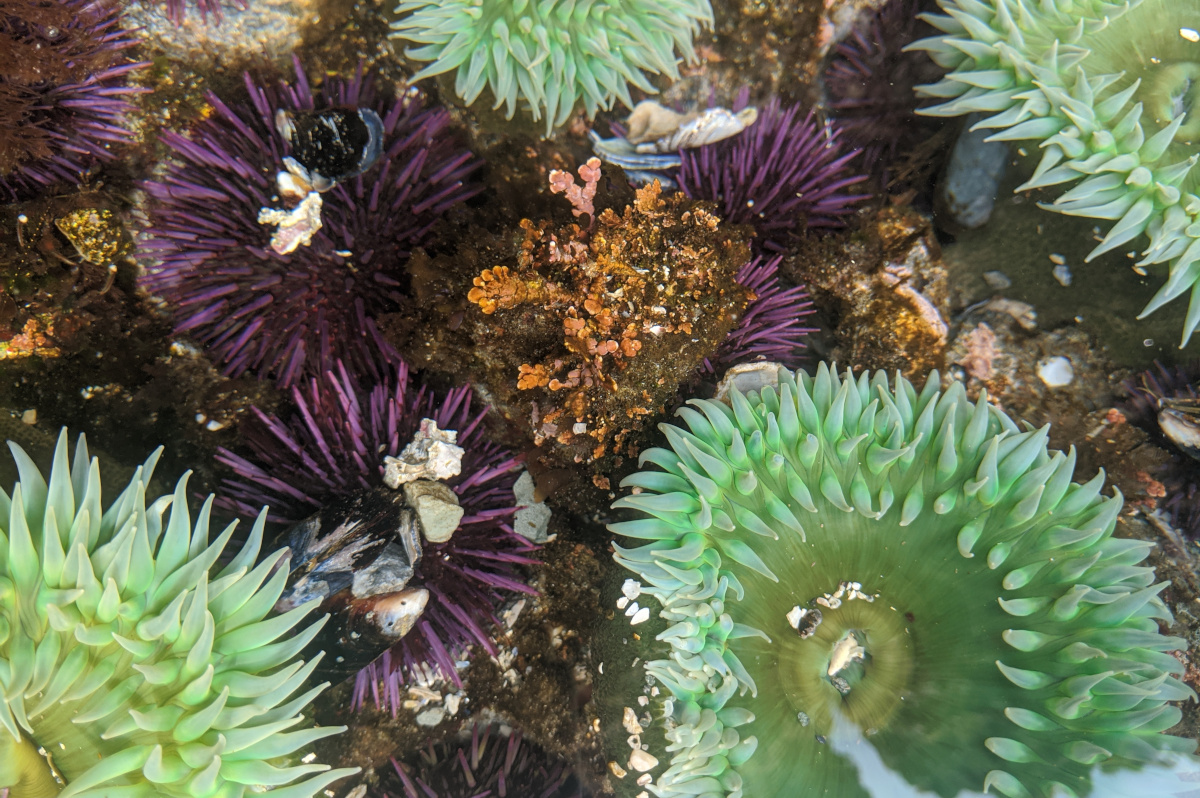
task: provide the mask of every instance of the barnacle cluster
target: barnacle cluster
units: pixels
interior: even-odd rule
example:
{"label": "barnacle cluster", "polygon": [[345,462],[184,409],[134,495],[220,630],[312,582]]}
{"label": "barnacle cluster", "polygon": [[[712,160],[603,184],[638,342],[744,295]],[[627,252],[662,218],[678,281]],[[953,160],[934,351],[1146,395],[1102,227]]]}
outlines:
{"label": "barnacle cluster", "polygon": [[[935,371],[920,393],[899,375],[891,385],[884,372],[839,375],[823,363],[814,376],[779,370],[777,386],[717,400],[693,400],[679,412],[688,429],[662,424],[669,448],[647,450],[641,460],[656,467],[623,480],[632,493],[614,504],[641,517],[611,525],[611,530],[642,545],[616,547],[616,559],[634,575],[622,592],[662,618],[659,628],[641,627],[645,676],[624,699],[649,751],[617,744],[632,769],[650,773],[655,796],[712,795],[721,798],[889,794],[867,791],[860,753],[869,744],[883,767],[926,794],[955,795],[966,789],[1022,798],[1090,795],[1100,772],[1137,770],[1146,794],[1174,795],[1171,767],[1195,748],[1195,740],[1165,734],[1182,716],[1170,702],[1195,697],[1173,652],[1187,642],[1161,635],[1158,622],[1172,619],[1152,569],[1142,564],[1153,544],[1113,536],[1123,498],[1102,496],[1103,471],[1083,485],[1073,482],[1076,453],[1047,450],[1048,427],[1024,430],[983,396],[972,403],[958,381],[944,390]],[[858,746],[841,745],[855,729]]]}
{"label": "barnacle cluster", "polygon": [[593,228],[522,220],[522,238],[515,262],[486,268],[475,279],[468,298],[477,306],[477,338],[502,334],[505,346],[516,358],[539,354],[539,359],[515,362],[506,377],[533,404],[532,423],[537,443],[554,441],[568,448],[576,462],[596,460],[611,454],[629,454],[627,438],[647,417],[659,413],[678,389],[678,384],[718,348],[754,296],[734,280],[749,253],[737,227],[727,227],[704,206],[677,195],[663,197],[657,181],[639,190],[633,203],[619,213],[608,207],[597,214]]}
{"label": "barnacle cluster", "polygon": [[304,688],[317,662],[295,659],[325,622],[300,625],[315,605],[310,602],[282,615],[268,617],[288,575],[284,550],[259,558],[266,513],[259,516],[240,552],[221,560],[236,525],[230,525],[209,542],[211,496],[194,520],[189,512],[186,476],[171,494],[147,502],[146,492],[162,449],[153,453],[119,496],[106,507],[102,502],[99,467],[81,435],[71,463],[65,429],[59,436],[48,481],[21,447],[10,445],[20,479],[10,494],[0,493],[0,785],[14,796],[245,796],[271,789],[274,795],[308,798],[355,771],[300,761],[309,745],[343,729],[307,727],[300,713],[324,687]]}
{"label": "barnacle cluster", "polygon": [[1200,59],[1197,55],[1197,0],[1030,2],[1023,0],[938,0],[945,14],[929,15],[926,19],[945,34],[917,41],[910,47],[927,51],[949,73],[940,82],[919,88],[923,95],[943,101],[920,112],[940,116],[987,113],[974,127],[995,130],[990,140],[1039,142],[1041,161],[1019,191],[1075,184],[1045,207],[1064,214],[1115,221],[1088,259],[1130,243],[1145,233],[1150,238],[1138,265],[1165,268],[1168,279],[1142,312],[1141,318],[1187,292],[1191,297],[1183,328],[1184,345],[1200,323],[1200,199],[1196,197],[1197,176],[1193,169],[1200,156],[1200,122],[1195,113]]}
{"label": "barnacle cluster", "polygon": [[405,51],[410,59],[431,62],[413,76],[414,81],[455,70],[455,92],[469,106],[488,88],[498,109],[502,104],[511,120],[519,107],[528,110],[535,122],[544,116],[547,136],[568,119],[581,99],[590,118],[600,109],[612,109],[615,99],[632,109],[630,85],[650,94],[656,90],[644,73],[659,74],[678,80],[677,48],[689,64],[697,59],[691,41],[703,28],[712,27],[713,18],[709,0],[539,0],[404,0],[395,8],[400,17],[393,25],[395,36],[418,45]]}

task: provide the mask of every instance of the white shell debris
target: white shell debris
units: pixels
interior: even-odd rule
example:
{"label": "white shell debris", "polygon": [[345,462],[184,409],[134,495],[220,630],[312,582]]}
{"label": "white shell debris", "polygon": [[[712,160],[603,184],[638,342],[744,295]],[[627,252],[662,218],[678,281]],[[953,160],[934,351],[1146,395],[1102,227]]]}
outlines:
{"label": "white shell debris", "polygon": [[803,608],[797,604],[787,613],[786,618],[789,624],[798,634],[801,639],[806,639],[812,636],[822,621],[822,615],[820,610]]}
{"label": "white shell debris", "polygon": [[635,711],[630,707],[624,707],[623,712],[623,717],[622,722],[625,729],[630,735],[639,735],[643,733],[644,729],[638,721]]}
{"label": "white shell debris", "polygon": [[631,619],[630,624],[633,625],[638,625],[649,620],[650,614],[649,608],[643,607],[636,611]]}
{"label": "white shell debris", "polygon": [[636,151],[643,154],[660,153],[672,153],[682,149],[693,148],[723,140],[738,134],[757,120],[757,110],[753,107],[747,107],[735,113],[725,108],[715,107],[696,113],[681,115],[653,101],[642,101],[630,115],[628,141],[636,146]]}
{"label": "white shell debris", "polygon": [[310,245],[313,236],[322,228],[321,212],[323,201],[319,193],[310,191],[299,204],[290,210],[273,209],[264,207],[260,209],[257,221],[263,225],[275,225],[276,229],[271,238],[271,249],[281,255],[290,254],[300,246]]}
{"label": "white shell debris", "polygon": [[1072,274],[1069,268],[1066,264],[1058,264],[1053,267],[1052,274],[1057,281],[1064,287],[1070,286],[1072,281]]}
{"label": "white shell debris", "polygon": [[852,631],[835,645],[827,671],[828,676],[836,676],[845,668],[853,662],[861,662],[865,655],[865,648],[859,644]]}
{"label": "white shell debris", "polygon": [[506,629],[511,631],[527,603],[526,599],[522,598],[517,601],[511,606],[503,610],[501,614]]}
{"label": "white shell debris", "polygon": [[987,271],[981,276],[990,288],[997,291],[1001,291],[1010,287],[1012,283],[1011,279],[1004,273],[1000,271]]}
{"label": "white shell debris", "polygon": [[1041,360],[1037,366],[1038,376],[1047,387],[1054,388],[1064,387],[1072,382],[1074,377],[1073,367],[1070,360],[1064,356],[1054,356]]}
{"label": "white shell debris", "polygon": [[441,723],[446,717],[446,710],[442,707],[433,707],[416,715],[415,720],[418,726],[427,727],[434,727]]}
{"label": "white shell debris", "polygon": [[727,402],[731,388],[735,386],[741,393],[745,394],[752,390],[758,391],[767,386],[778,388],[779,381],[778,376],[779,370],[786,367],[779,363],[768,361],[755,362],[738,364],[729,368],[717,386],[714,399]]}
{"label": "white shell debris", "polygon": [[464,514],[463,508],[459,505],[457,494],[444,483],[426,479],[419,479],[402,484],[407,504],[416,511],[423,536],[428,542],[439,543],[449,540],[458,526]]}
{"label": "white shell debris", "polygon": [[422,420],[419,430],[398,457],[384,457],[384,483],[395,490],[402,484],[421,479],[441,480],[458,475],[461,471],[461,461],[465,450],[456,445],[457,432],[453,430],[439,430],[435,420],[427,418]]}
{"label": "white shell debris", "polygon": [[516,481],[513,488],[516,510],[513,525],[514,531],[535,543],[545,543],[548,539],[548,527],[552,514],[550,508],[543,502],[536,501],[535,492],[535,483],[529,472],[525,470]]}
{"label": "white shell debris", "polygon": [[629,759],[629,767],[638,772],[643,773],[652,769],[658,765],[658,759],[649,753],[638,748],[631,751]]}

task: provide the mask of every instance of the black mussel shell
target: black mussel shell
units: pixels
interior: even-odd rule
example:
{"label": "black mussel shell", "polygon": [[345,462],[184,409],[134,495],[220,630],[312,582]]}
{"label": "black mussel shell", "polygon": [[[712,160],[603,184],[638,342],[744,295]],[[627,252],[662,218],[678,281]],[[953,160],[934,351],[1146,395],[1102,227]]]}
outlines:
{"label": "black mussel shell", "polygon": [[384,133],[382,121],[376,112],[368,108],[350,109],[335,108],[316,111],[287,112],[282,110],[276,113],[276,128],[291,144],[291,156],[309,172],[311,183],[317,191],[326,191],[338,182],[362,174],[373,166],[382,155]]}
{"label": "black mussel shell", "polygon": [[406,504],[403,492],[380,486],[337,499],[281,534],[268,551],[285,546],[290,550],[290,574],[275,611],[283,612],[314,599],[322,600],[317,615],[328,613],[331,617],[305,653],[306,659],[323,649],[327,654],[316,672],[325,677],[343,678],[370,663],[410,630],[428,598],[424,591],[407,587],[421,556],[421,535],[416,513]]}

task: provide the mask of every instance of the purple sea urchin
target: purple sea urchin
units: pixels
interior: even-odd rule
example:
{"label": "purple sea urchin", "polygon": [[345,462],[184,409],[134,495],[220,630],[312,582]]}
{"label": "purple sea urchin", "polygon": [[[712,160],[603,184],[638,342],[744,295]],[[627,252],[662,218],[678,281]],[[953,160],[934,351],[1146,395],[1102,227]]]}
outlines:
{"label": "purple sea urchin", "polygon": [[288,571],[282,550],[258,560],[266,518],[260,513],[242,549],[224,564],[217,564],[234,531],[232,524],[209,543],[211,496],[193,522],[187,506],[187,475],[172,494],[147,502],[145,493],[162,449],[153,453],[111,505],[102,504],[99,466],[81,435],[70,463],[65,429],[58,440],[48,481],[21,447],[9,443],[20,479],[10,495],[0,490],[0,732],[0,789],[13,798],[127,796],[134,798],[240,797],[266,792],[292,798],[310,798],[357,769],[329,770],[304,754],[313,742],[343,731],[345,727],[303,728],[301,712],[327,685],[303,690],[320,657],[305,664],[295,658],[325,622],[299,626],[318,601],[268,619]]}
{"label": "purple sea urchin", "polygon": [[702,368],[704,374],[718,377],[733,364],[758,360],[772,361],[793,368],[799,365],[806,347],[803,339],[816,329],[803,326],[803,320],[815,311],[805,287],[799,286],[783,289],[779,283],[777,273],[782,257],[765,258],[760,256],[751,260],[738,271],[735,281],[754,296],[730,333],[713,356],[705,359]]}
{"label": "purple sea urchin", "polygon": [[479,645],[492,654],[496,649],[488,630],[499,623],[494,613],[499,599],[514,593],[533,593],[522,580],[517,566],[533,562],[526,556],[536,548],[513,532],[508,519],[515,511],[513,491],[516,463],[503,449],[482,439],[478,426],[484,413],[472,414],[470,390],[456,389],[440,402],[429,392],[413,387],[405,364],[399,363],[386,378],[365,392],[343,368],[291,390],[296,411],[286,420],[258,412],[243,428],[243,439],[249,451],[245,457],[222,449],[217,459],[235,471],[218,503],[244,515],[260,504],[270,505],[270,521],[291,522],[302,520],[333,497],[381,484],[383,458],[399,454],[425,417],[436,420],[440,428],[458,431],[458,444],[465,448],[461,475],[449,481],[466,513],[449,542],[427,544],[410,585],[430,591],[430,601],[416,628],[391,653],[361,673],[355,693],[360,703],[367,695],[394,707],[400,704],[397,679],[418,663],[431,663],[457,683],[455,656],[465,645]]}
{"label": "purple sea urchin", "polygon": [[[360,73],[349,80],[332,80],[314,92],[297,60],[295,85],[282,82],[275,89],[259,86],[246,75],[251,106],[230,106],[212,94],[213,116],[197,125],[190,138],[169,131],[162,137],[177,158],[163,178],[145,184],[151,199],[146,248],[161,260],[145,278],[146,288],[166,298],[177,318],[177,331],[192,334],[211,351],[226,375],[270,374],[285,388],[305,376],[324,374],[340,359],[353,373],[376,373],[374,351],[382,346],[373,323],[378,314],[396,309],[403,300],[404,262],[412,248],[421,244],[441,214],[476,191],[463,183],[479,163],[448,136],[449,115],[443,109],[424,109],[416,93],[394,101],[378,96],[371,80]],[[308,243],[285,255],[272,248],[270,230],[257,221],[261,209],[277,204],[276,176],[292,150],[276,127],[276,111],[301,112],[327,108],[372,108],[383,122],[382,157],[372,169],[323,193],[322,226]]]}
{"label": "purple sea urchin", "polygon": [[585,793],[563,762],[550,758],[539,748],[524,740],[519,730],[505,736],[495,727],[474,726],[469,744],[457,748],[449,744],[430,745],[411,762],[392,762],[403,792],[399,798],[528,798],[583,798]]}
{"label": "purple sea urchin", "polygon": [[836,48],[823,74],[828,107],[833,114],[845,142],[863,150],[857,165],[881,181],[885,181],[888,167],[902,150],[910,148],[921,139],[921,118],[916,115],[917,102],[913,91],[916,84],[937,77],[934,67],[917,53],[905,52],[903,48],[915,39],[923,24],[918,17],[919,0],[890,0],[881,8],[869,14]]}
{"label": "purple sea urchin", "polygon": [[[1103,472],[1083,485],[1072,483],[1076,454],[1047,451],[1048,427],[1024,431],[984,397],[971,404],[960,382],[942,392],[936,371],[919,394],[903,377],[890,386],[884,373],[839,376],[822,363],[815,377],[780,370],[778,388],[729,396],[729,403],[694,400],[680,412],[690,431],[662,424],[670,448],[648,450],[641,458],[658,468],[633,474],[621,484],[637,491],[614,504],[641,514],[610,529],[646,545],[616,548],[616,559],[635,575],[622,591],[663,620],[640,628],[646,680],[636,679],[659,720],[639,740],[650,745],[653,793],[661,798],[700,794],[733,798],[847,797],[903,793],[865,789],[882,767],[925,794],[952,796],[976,789],[1015,798],[1104,795],[1096,781],[1120,771],[1135,771],[1144,794],[1167,795],[1185,787],[1172,767],[1193,767],[1194,740],[1164,734],[1182,715],[1170,702],[1195,697],[1178,678],[1184,665],[1169,654],[1187,642],[1159,634],[1159,621],[1171,621],[1151,568],[1141,565],[1153,544],[1112,536],[1123,500],[1102,497]],[[868,749],[876,759],[874,774],[864,769]]]}
{"label": "purple sea urchin", "polygon": [[146,64],[128,62],[123,54],[135,41],[120,25],[121,4],[104,0],[25,0],[6,4],[0,13],[0,191],[12,199],[27,199],[52,183],[78,184],[91,166],[112,159],[111,145],[129,141],[133,136],[123,123],[124,115],[133,108],[125,98],[144,90],[126,85],[125,76]]}
{"label": "purple sea urchin", "polygon": [[[224,14],[222,6],[224,0],[196,0],[195,5],[203,20],[207,23],[211,17],[212,24],[217,25],[221,24]],[[183,24],[186,18],[189,0],[166,0],[167,18],[177,26]],[[249,7],[248,0],[232,0],[232,5],[241,10],[245,10]]]}
{"label": "purple sea urchin", "polygon": [[752,225],[758,233],[760,248],[779,250],[798,230],[842,227],[845,218],[866,195],[852,195],[845,190],[867,178],[849,172],[848,167],[859,151],[845,151],[840,144],[840,132],[830,123],[820,123],[812,110],[802,117],[799,106],[784,108],[774,99],[760,110],[756,123],[734,138],[680,152],[682,163],[678,174],[679,186],[690,198],[717,201],[725,223]]}

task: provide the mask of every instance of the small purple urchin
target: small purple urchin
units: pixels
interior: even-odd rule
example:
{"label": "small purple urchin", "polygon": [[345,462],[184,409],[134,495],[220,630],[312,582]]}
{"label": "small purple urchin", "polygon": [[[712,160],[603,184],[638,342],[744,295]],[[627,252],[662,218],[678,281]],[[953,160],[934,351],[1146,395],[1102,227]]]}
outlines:
{"label": "small purple urchin", "polygon": [[477,644],[493,655],[498,652],[488,629],[500,624],[495,612],[499,602],[513,593],[535,594],[523,581],[517,567],[535,562],[526,555],[538,548],[512,530],[509,519],[515,511],[513,490],[518,464],[504,449],[484,439],[478,427],[486,411],[472,414],[469,388],[453,389],[441,402],[423,388],[415,390],[404,362],[390,366],[390,374],[369,391],[363,391],[343,366],[290,392],[296,411],[285,421],[257,410],[240,432],[250,454],[245,458],[222,448],[216,459],[234,470],[236,477],[226,480],[217,504],[252,519],[263,504],[270,506],[269,521],[290,524],[311,515],[330,499],[381,484],[383,458],[398,455],[412,439],[422,418],[433,418],[440,428],[458,431],[458,444],[465,449],[460,476],[448,481],[466,512],[449,542],[426,544],[411,585],[429,590],[429,603],[415,628],[386,654],[358,674],[354,702],[360,706],[369,693],[379,706],[390,705],[393,713],[402,701],[400,693],[406,675],[423,662],[440,670],[445,677],[460,684],[454,660],[468,644]]}
{"label": "small purple urchin", "polygon": [[[224,14],[222,0],[196,0],[195,5],[200,14],[203,21],[207,23],[211,17],[212,24],[217,25],[221,24]],[[188,0],[166,0],[167,17],[174,25],[179,26],[186,20]],[[243,11],[248,8],[248,0],[232,0],[232,5]]]}
{"label": "small purple urchin", "polygon": [[[176,315],[178,332],[187,332],[204,343],[229,377],[250,371],[264,377],[270,373],[286,389],[303,377],[325,374],[340,360],[355,374],[376,374],[374,351],[380,344],[373,320],[381,313],[395,311],[403,300],[404,264],[412,248],[424,243],[432,226],[446,210],[479,191],[463,182],[480,164],[469,151],[459,148],[448,134],[449,112],[439,108],[425,109],[415,92],[397,101],[377,96],[371,79],[358,72],[351,80],[332,80],[314,94],[297,59],[295,86],[281,81],[277,89],[260,87],[246,74],[251,106],[229,105],[210,93],[214,116],[198,124],[190,137],[167,131],[162,138],[177,157],[162,179],[145,184],[151,198],[147,248],[161,260],[143,281],[147,289],[164,297]],[[300,111],[362,107],[374,109],[384,123],[383,155],[372,168],[324,193],[323,225],[309,244],[283,256],[268,246],[273,230],[257,221],[260,209],[278,206],[276,176],[291,148],[275,128],[275,110]]]}
{"label": "small purple urchin", "polygon": [[505,737],[494,726],[483,729],[477,725],[473,728],[469,746],[456,747],[448,744],[430,745],[412,763],[391,761],[404,792],[398,797],[388,793],[388,798],[582,798],[586,793],[564,763],[549,756],[539,748],[524,741],[518,730]]}
{"label": "small purple urchin", "polygon": [[1200,401],[1196,386],[1200,380],[1200,368],[1197,364],[1181,365],[1169,368],[1156,360],[1153,368],[1123,382],[1122,386],[1128,398],[1119,406],[1129,422],[1150,433],[1155,443],[1171,454],[1171,459],[1159,469],[1155,476],[1162,482],[1168,493],[1161,507],[1168,514],[1173,525],[1192,538],[1200,538],[1200,463],[1180,450],[1176,444],[1163,432],[1158,420],[1161,399],[1180,399]]}
{"label": "small purple urchin", "polygon": [[752,292],[755,297],[746,308],[737,326],[730,333],[714,355],[705,359],[701,368],[701,375],[720,377],[732,365],[759,360],[778,362],[790,369],[798,367],[803,361],[806,349],[804,338],[817,329],[803,326],[803,319],[814,312],[813,304],[804,286],[782,289],[777,274],[782,255],[768,259],[759,256],[746,263],[735,276],[736,282]]}
{"label": "small purple urchin", "polygon": [[823,80],[828,97],[827,106],[833,113],[846,141],[864,151],[858,165],[885,182],[887,169],[901,150],[915,144],[921,134],[921,123],[916,113],[915,85],[935,81],[937,76],[929,74],[932,62],[921,52],[905,52],[903,47],[920,37],[919,0],[892,0],[869,15],[863,24],[856,26],[847,38],[838,44],[824,73]]}
{"label": "small purple urchin", "polygon": [[755,248],[781,251],[789,238],[804,229],[841,227],[855,204],[867,196],[849,194],[845,189],[866,179],[864,175],[849,174],[847,166],[859,151],[844,151],[840,144],[839,133],[831,123],[819,123],[811,109],[803,118],[797,105],[784,109],[776,98],[760,110],[757,121],[738,136],[694,149],[680,150],[682,162],[678,175],[679,186],[690,198],[716,201],[726,222],[752,225],[758,233]]}
{"label": "small purple urchin", "polygon": [[124,117],[133,107],[125,98],[149,90],[125,85],[126,75],[149,64],[127,62],[122,53],[136,42],[120,25],[121,4],[94,0],[16,0],[0,10],[0,122],[0,191],[11,200],[29,199],[55,183],[80,184],[91,166],[114,159],[110,146],[131,141],[132,134],[124,125]]}

